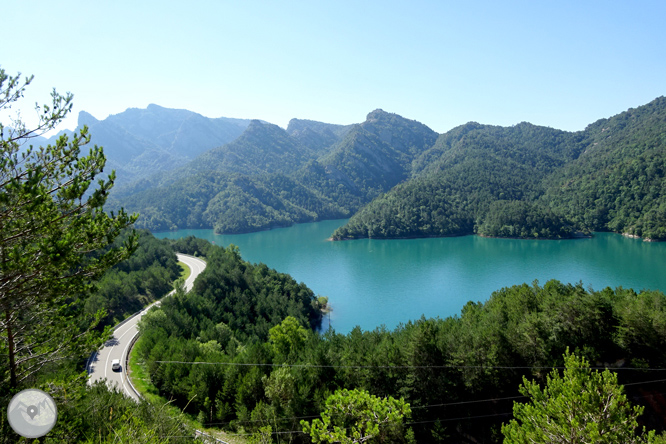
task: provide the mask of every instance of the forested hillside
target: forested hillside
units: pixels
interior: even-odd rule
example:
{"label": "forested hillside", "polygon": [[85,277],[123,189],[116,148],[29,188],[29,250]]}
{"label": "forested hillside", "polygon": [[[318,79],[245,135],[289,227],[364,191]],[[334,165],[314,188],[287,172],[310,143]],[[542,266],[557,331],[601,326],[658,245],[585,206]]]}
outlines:
{"label": "forested hillside", "polygon": [[[139,231],[137,248],[130,258],[117,264],[106,272],[95,284],[93,294],[85,301],[85,311],[90,314],[95,314],[99,309],[105,311],[105,316],[100,323],[100,327],[113,326],[127,316],[133,314],[152,302],[161,298],[173,289],[173,282],[180,276],[181,272],[177,257],[167,241],[159,240],[147,231]],[[118,249],[131,233],[126,232],[117,239],[111,246]]]}
{"label": "forested hillside", "polygon": [[[666,368],[666,357],[662,345],[666,338],[662,325],[666,322],[666,296],[659,292],[618,289],[587,290],[581,285],[567,285],[553,280],[543,285],[525,284],[499,290],[484,303],[469,302],[455,318],[417,320],[390,331],[384,328],[364,332],[357,328],[345,336],[331,331],[319,334],[310,328],[318,323],[317,301],[309,289],[262,265],[251,265],[241,260],[235,248],[224,249],[185,239],[178,248],[207,251],[209,265],[191,293],[176,295],[145,316],[141,323],[142,336],[137,346],[158,391],[207,425],[233,432],[252,433],[270,425],[275,439],[293,442],[311,442],[300,430],[299,418],[318,417],[328,396],[339,389],[362,389],[376,396],[402,398],[412,407],[410,426],[418,442],[500,442],[499,425],[510,420],[513,402],[525,399],[517,392],[524,376],[542,383],[551,366],[562,366],[562,357],[567,349],[590,360],[592,365],[618,369],[619,382],[626,385],[631,403],[647,406],[641,421],[650,429],[663,429],[662,402],[651,397],[663,391],[664,371],[642,371],[638,368]],[[208,363],[195,366],[186,362]]]}
{"label": "forested hillside", "polygon": [[[415,159],[412,179],[397,186],[387,193],[377,198],[357,213],[349,222],[334,233],[336,239],[363,237],[389,238],[394,237],[443,236],[475,233],[477,226],[494,213],[503,213],[508,208],[517,209],[513,201],[532,200],[543,193],[542,178],[577,156],[581,149],[578,135],[525,123],[507,128],[469,123],[440,136],[433,147]],[[566,235],[572,230],[564,220],[565,226],[543,227],[532,224],[527,235],[532,236],[535,229],[539,231],[539,237],[549,237],[546,230]],[[531,206],[529,210],[536,224],[548,210],[537,206]],[[491,236],[499,233],[481,232]],[[520,235],[520,228],[514,236]],[[521,229],[528,229],[522,224]]]}
{"label": "forested hillside", "polygon": [[579,235],[594,230],[607,230],[654,239],[666,239],[666,186],[664,165],[666,161],[666,99],[662,97],[649,104],[597,122],[580,132],[569,133],[523,123],[509,128],[492,127],[469,123],[440,136],[434,147],[415,160],[412,178],[371,202],[334,233],[334,238],[437,236],[473,234],[504,237],[563,238]]}
{"label": "forested hillside", "polygon": [[507,128],[471,122],[439,135],[420,123],[380,110],[372,111],[361,124],[343,126],[293,118],[287,130],[254,120],[235,141],[200,154],[196,159],[166,174],[158,174],[117,190],[110,199],[111,208],[123,207],[142,214],[136,226],[156,230],[172,230],[182,228],[214,228],[217,233],[239,233],[286,226],[296,223],[350,217],[349,223],[332,234],[334,239],[419,237],[476,234],[485,236],[558,239],[585,235],[594,230],[608,230],[654,239],[666,239],[666,201],[664,171],[666,160],[666,99],[659,98],[649,104],[591,124],[583,131],[569,132],[523,123]]}
{"label": "forested hillside", "polygon": [[545,182],[548,190],[542,200],[580,225],[597,230],[608,230],[621,233],[627,233],[646,238],[666,240],[666,97],[661,97],[648,104],[607,119],[600,120],[589,126],[584,133],[586,140],[585,150],[577,160],[568,164]]}
{"label": "forested hillside", "polygon": [[410,175],[412,160],[435,143],[437,134],[424,125],[377,109],[368,115],[366,122],[348,127],[295,119],[286,131],[274,125],[254,121],[238,139],[226,145],[207,152],[183,167],[124,189],[114,194],[113,205],[141,213],[137,226],[157,230],[168,230],[180,228],[213,228],[220,233],[237,233],[289,225],[299,222],[348,217],[373,198],[389,189]]}

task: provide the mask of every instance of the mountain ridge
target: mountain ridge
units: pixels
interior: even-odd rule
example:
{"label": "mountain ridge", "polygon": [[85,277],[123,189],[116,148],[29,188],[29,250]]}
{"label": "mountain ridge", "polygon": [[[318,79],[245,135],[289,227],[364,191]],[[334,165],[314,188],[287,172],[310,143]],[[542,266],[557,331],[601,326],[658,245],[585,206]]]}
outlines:
{"label": "mountain ridge", "polygon": [[[658,239],[666,237],[666,206],[663,180],[666,125],[666,99],[661,97],[648,104],[590,124],[583,131],[569,132],[523,122],[507,127],[468,122],[440,135],[421,123],[378,109],[369,112],[364,122],[350,125],[335,125],[303,119],[292,119],[286,130],[271,124],[252,121],[238,139],[208,151],[144,188],[116,193],[115,205],[148,215],[139,219],[138,226],[156,230],[184,228],[212,228],[221,233],[245,232],[325,219],[354,216],[332,236],[336,239],[412,237],[476,234],[501,237],[568,238],[595,230],[609,230]],[[640,159],[648,178],[635,167],[630,178],[621,164]],[[644,194],[632,196],[623,191],[623,182],[639,188],[649,178]],[[603,169],[614,178],[614,190],[605,185],[603,174],[588,174]],[[605,210],[595,204],[598,200],[606,206]],[[587,173],[591,180],[578,180]],[[644,202],[643,210],[635,202]]]}
{"label": "mountain ridge", "polygon": [[42,138],[37,141],[40,145],[54,144],[57,138],[63,135],[70,136],[87,125],[91,139],[90,145],[103,146],[107,160],[106,171],[116,170],[117,174],[116,184],[120,186],[148,178],[156,173],[170,171],[191,160],[207,150],[226,144],[241,135],[251,121],[247,119],[221,118],[209,118],[188,110],[166,108],[153,103],[144,108],[130,108],[120,113],[111,115],[101,121],[86,111],[79,111],[77,127],[74,131],[65,130],[49,138]]}
{"label": "mountain ridge", "polygon": [[[553,238],[575,237],[594,230],[608,230],[653,239],[666,239],[666,179],[664,179],[666,138],[666,100],[661,96],[648,104],[590,124],[584,131],[569,132],[523,123],[510,127],[495,127],[468,123],[441,135],[436,145],[415,162],[415,176],[369,204],[333,235],[334,239],[369,237],[383,238],[477,234],[500,237]],[[638,189],[631,197],[627,188]]]}

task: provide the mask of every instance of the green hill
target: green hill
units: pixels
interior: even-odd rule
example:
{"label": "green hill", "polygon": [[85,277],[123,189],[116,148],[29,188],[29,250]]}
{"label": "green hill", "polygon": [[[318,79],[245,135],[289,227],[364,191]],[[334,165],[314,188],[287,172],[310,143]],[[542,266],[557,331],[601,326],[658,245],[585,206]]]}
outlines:
{"label": "green hill", "polygon": [[[412,178],[374,200],[355,215],[349,222],[334,233],[334,239],[366,237],[384,238],[463,235],[477,232],[477,228],[492,212],[505,212],[503,202],[507,202],[514,211],[518,208],[511,201],[533,200],[543,194],[542,178],[577,156],[580,151],[578,136],[557,130],[524,123],[507,128],[469,123],[440,136],[434,146],[415,159]],[[544,230],[537,230],[537,237],[549,237]],[[532,212],[542,213],[540,208],[530,208]],[[556,232],[563,234],[562,227],[557,227]],[[486,231],[486,235],[497,235]]]}
{"label": "green hill", "polygon": [[648,104],[607,119],[598,120],[585,129],[586,145],[585,150],[576,161],[571,162],[546,181],[548,187],[544,200],[580,225],[595,230],[607,230],[660,240],[666,240],[666,97],[661,97]]}
{"label": "green hill", "polygon": [[523,123],[509,128],[493,127],[469,123],[440,136],[436,144],[413,162],[413,177],[371,202],[334,233],[334,239],[368,237],[391,238],[396,237],[461,235],[475,233],[488,236],[544,238],[565,238],[593,230],[608,230],[654,239],[666,239],[666,183],[664,179],[666,156],[666,99],[662,97],[646,105],[594,123],[581,132],[571,133]]}
{"label": "green hill", "polygon": [[293,119],[287,131],[274,125],[253,121],[242,135],[232,142],[204,153],[183,167],[119,191],[113,196],[114,204],[142,214],[136,226],[153,230],[167,230],[181,228],[213,228],[220,233],[238,233],[290,225],[294,223],[348,217],[379,194],[388,190],[409,176],[413,159],[435,143],[437,134],[422,124],[377,109],[369,115],[365,123],[347,127]]}
{"label": "green hill", "polygon": [[351,217],[350,222],[333,233],[333,239],[414,237],[477,234],[487,236],[533,238],[569,238],[595,230],[608,230],[654,239],[666,239],[665,155],[666,141],[666,99],[662,97],[644,106],[592,123],[584,131],[568,132],[523,122],[508,128],[471,122],[440,135],[421,123],[377,109],[369,114],[364,122],[353,125],[335,125],[294,118],[286,130],[264,122],[252,121],[238,139],[199,154],[196,158],[168,172],[159,173],[114,191],[109,208],[123,207],[141,214],[136,226],[153,230],[188,228],[212,228],[221,233],[239,233],[326,219]]}

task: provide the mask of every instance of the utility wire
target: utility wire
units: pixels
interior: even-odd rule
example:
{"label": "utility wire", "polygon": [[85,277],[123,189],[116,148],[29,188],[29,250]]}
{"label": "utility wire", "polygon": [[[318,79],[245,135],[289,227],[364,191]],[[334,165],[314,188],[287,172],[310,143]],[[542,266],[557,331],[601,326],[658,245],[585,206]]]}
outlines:
{"label": "utility wire", "polygon": [[[460,401],[445,403],[425,405],[423,406],[410,406],[411,410],[439,407],[445,407],[459,405],[478,403],[493,402],[528,398],[528,396],[520,395],[519,396],[499,397],[467,401]],[[205,426],[216,425],[224,425],[233,423],[240,424],[261,422],[265,420],[244,420],[242,421],[234,421],[218,422],[204,423]],[[302,419],[311,419],[320,418],[320,415],[314,415],[310,416],[290,417],[276,418],[275,420],[282,422],[283,421]],[[650,384],[651,383],[666,382],[666,379],[658,379],[660,380],[655,380],[622,384],[623,386],[632,385]],[[450,421],[455,419],[446,419]]]}
{"label": "utility wire", "polygon": [[[417,365],[367,365],[301,364],[252,363],[220,362],[190,361],[178,361],[156,360],[147,362],[170,364],[207,365],[244,366],[269,367],[315,368],[337,368],[360,369],[425,369],[429,368],[438,369],[501,369],[506,370],[513,369],[517,370],[558,369],[565,370],[566,366],[494,366],[472,365],[425,365],[421,366]],[[606,367],[597,366],[593,367],[585,367],[580,369],[599,370],[614,370],[649,371],[666,371],[666,368],[619,367]]]}

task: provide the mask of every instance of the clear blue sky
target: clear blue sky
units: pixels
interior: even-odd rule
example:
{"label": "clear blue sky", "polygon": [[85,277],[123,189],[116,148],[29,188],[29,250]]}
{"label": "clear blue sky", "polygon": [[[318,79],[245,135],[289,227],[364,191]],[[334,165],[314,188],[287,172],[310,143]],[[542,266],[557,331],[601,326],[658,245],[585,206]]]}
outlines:
{"label": "clear blue sky", "polygon": [[0,65],[10,73],[35,74],[35,80],[26,97],[23,115],[28,118],[35,100],[44,101],[52,87],[75,94],[74,120],[64,125],[72,128],[81,109],[101,119],[131,107],[143,108],[152,103],[171,108],[185,108],[210,117],[259,118],[285,127],[293,117],[343,124],[362,122],[369,111],[379,108],[422,122],[440,133],[469,121],[508,126],[524,121],[566,130],[581,130],[591,122],[646,103],[666,93],[666,3],[662,1],[401,1],[178,1],[21,1],[4,2],[0,30]]}

